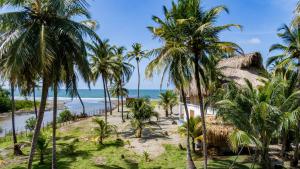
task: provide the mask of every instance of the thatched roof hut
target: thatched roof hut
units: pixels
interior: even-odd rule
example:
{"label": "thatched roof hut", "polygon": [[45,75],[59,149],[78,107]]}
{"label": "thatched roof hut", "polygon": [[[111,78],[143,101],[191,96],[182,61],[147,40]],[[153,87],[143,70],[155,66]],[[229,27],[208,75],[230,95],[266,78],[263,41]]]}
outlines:
{"label": "thatched roof hut", "polygon": [[[261,75],[266,71],[263,65],[263,59],[260,53],[256,52],[252,53],[247,54],[224,59],[219,62],[217,66],[220,70],[225,78],[224,81],[233,81],[237,83],[237,84],[241,86],[245,86],[246,84],[245,79],[248,79],[252,84],[252,85],[256,87],[262,84],[261,80],[262,80],[266,79]],[[192,81],[187,92],[189,96],[197,96],[197,89],[195,80],[192,80]]]}

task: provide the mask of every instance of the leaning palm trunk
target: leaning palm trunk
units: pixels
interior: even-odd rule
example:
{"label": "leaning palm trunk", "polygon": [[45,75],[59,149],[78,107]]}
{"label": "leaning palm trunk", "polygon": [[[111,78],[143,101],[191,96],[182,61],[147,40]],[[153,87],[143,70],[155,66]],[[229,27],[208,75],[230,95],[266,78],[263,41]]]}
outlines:
{"label": "leaning palm trunk", "polygon": [[33,86],[33,100],[34,104],[35,116],[37,120],[37,110],[36,99],[35,90],[35,86]]}
{"label": "leaning palm trunk", "polygon": [[57,82],[54,82],[54,92],[53,109],[53,113],[52,130],[52,169],[56,169],[57,168],[56,151],[56,130],[57,108],[57,94],[58,86]]}
{"label": "leaning palm trunk", "polygon": [[11,109],[12,113],[12,133],[13,139],[14,151],[14,155],[21,155],[23,154],[21,150],[20,151],[20,147],[17,143],[17,138],[15,128],[15,107],[14,92],[14,86],[12,82],[11,85],[11,102],[12,102],[11,104],[12,108],[11,106],[12,111]]}
{"label": "leaning palm trunk", "polygon": [[86,112],[85,111],[85,106],[83,102],[79,93],[77,91],[77,95],[79,99],[82,106],[82,114],[83,116],[87,116]]}
{"label": "leaning palm trunk", "polygon": [[206,143],[207,141],[206,130],[206,126],[204,110],[203,98],[202,93],[200,79],[200,74],[199,76],[200,71],[199,64],[198,65],[199,60],[199,56],[197,52],[195,52],[194,64],[195,68],[195,79],[196,81],[198,94],[199,102],[201,117],[202,124],[203,138],[203,147],[204,165],[204,169],[207,169],[207,162],[208,158],[207,151],[207,147]]}
{"label": "leaning palm trunk", "polygon": [[297,126],[297,127],[295,135],[295,145],[294,156],[292,162],[292,164],[290,164],[294,167],[297,167],[298,166],[299,154],[299,139],[300,125],[300,121],[298,121]]}
{"label": "leaning palm trunk", "polygon": [[103,84],[104,92],[104,96],[105,110],[105,122],[107,125],[107,106],[106,93],[106,86],[105,77],[102,76]]}
{"label": "leaning palm trunk", "polygon": [[185,93],[182,85],[181,88],[181,93],[183,101],[185,111],[187,122],[187,137],[186,141],[187,151],[187,169],[196,169],[196,167],[192,159],[190,147],[190,141],[189,130],[190,126],[189,121],[189,116],[187,104],[186,99]]}
{"label": "leaning palm trunk", "polygon": [[138,77],[138,89],[137,93],[138,91],[138,96],[137,96],[139,99],[140,95],[140,70],[139,65],[139,61],[137,58],[137,63]]}
{"label": "leaning palm trunk", "polygon": [[32,167],[33,158],[36,148],[37,140],[39,136],[42,123],[44,115],[48,93],[48,90],[50,83],[48,79],[44,78],[43,81],[42,93],[40,105],[39,112],[37,120],[35,127],[31,144],[32,144],[31,147],[30,153],[28,161],[28,169],[31,169]]}

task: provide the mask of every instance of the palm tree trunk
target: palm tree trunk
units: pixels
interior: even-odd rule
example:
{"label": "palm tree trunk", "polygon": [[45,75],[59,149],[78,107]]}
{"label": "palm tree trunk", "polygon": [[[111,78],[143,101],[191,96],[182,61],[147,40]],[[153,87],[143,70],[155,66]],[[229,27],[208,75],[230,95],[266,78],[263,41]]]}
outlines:
{"label": "palm tree trunk", "polygon": [[37,110],[36,99],[35,90],[35,86],[33,86],[33,100],[34,104],[35,114],[36,120],[37,118]]}
{"label": "palm tree trunk", "polygon": [[108,96],[110,108],[110,115],[112,115],[112,104],[109,90],[108,89],[107,80],[106,82],[106,89]]}
{"label": "palm tree trunk", "polygon": [[186,141],[187,151],[187,169],[196,169],[196,167],[192,159],[190,147],[190,139],[189,130],[190,126],[189,121],[189,116],[187,104],[186,99],[185,93],[182,85],[181,88],[181,93],[184,105],[185,112],[187,121],[187,137]]}
{"label": "palm tree trunk", "polygon": [[82,110],[83,108],[82,112],[83,110],[82,115],[87,116],[86,112],[85,111],[85,106],[78,91],[77,90],[77,95],[79,99],[82,106]]}
{"label": "palm tree trunk", "polygon": [[54,92],[53,109],[53,113],[52,130],[52,169],[56,169],[57,168],[56,153],[56,129],[57,113],[57,97],[58,83],[57,85],[58,81],[54,82]]}
{"label": "palm tree trunk", "polygon": [[107,106],[106,93],[106,86],[105,77],[102,76],[103,84],[104,92],[104,96],[105,110],[105,122],[107,125]]}
{"label": "palm tree trunk", "polygon": [[122,121],[125,122],[124,115],[124,109],[123,111],[124,106],[123,99],[123,95],[121,93],[121,111],[122,117]]}
{"label": "palm tree trunk", "polygon": [[33,157],[36,149],[37,141],[37,140],[39,136],[42,123],[44,115],[44,113],[46,105],[48,93],[48,90],[50,83],[48,78],[44,77],[43,82],[42,93],[40,105],[39,112],[35,128],[33,135],[32,141],[31,144],[31,148],[29,157],[28,162],[28,169],[31,169],[32,167]]}
{"label": "palm tree trunk", "polygon": [[199,57],[198,52],[195,52],[194,67],[195,65],[195,78],[197,86],[198,96],[200,109],[201,117],[202,126],[203,136],[203,147],[204,165],[204,169],[207,169],[207,162],[208,158],[207,151],[207,145],[206,126],[204,110],[203,98],[202,94],[200,78],[199,72],[200,74],[200,70],[198,62],[199,62]]}
{"label": "palm tree trunk", "polygon": [[288,138],[287,133],[285,130],[282,130],[281,135],[282,133],[281,140],[281,145],[282,143],[280,155],[282,159],[283,158],[284,160],[286,152],[288,147],[287,146],[288,139],[287,136]]}
{"label": "palm tree trunk", "polygon": [[173,106],[170,105],[170,114],[173,115]]}
{"label": "palm tree trunk", "polygon": [[138,94],[138,99],[140,96],[140,73],[139,62],[137,59],[137,63],[138,77],[138,92],[137,90]]}
{"label": "palm tree trunk", "polygon": [[297,128],[295,134],[295,147],[293,160],[291,165],[294,167],[297,167],[298,166],[299,154],[299,139],[300,125],[300,121],[298,121]]}
{"label": "palm tree trunk", "polygon": [[195,141],[195,140],[192,136],[192,149],[194,153],[196,152]]}
{"label": "palm tree trunk", "polygon": [[264,139],[262,147],[261,160],[260,160],[262,164],[265,169],[270,169],[271,167],[269,155],[269,145],[267,140],[269,139]]}
{"label": "palm tree trunk", "polygon": [[20,151],[20,147],[17,143],[17,139],[15,127],[15,106],[14,93],[14,89],[15,91],[13,83],[11,83],[11,107],[12,111],[11,109],[12,115],[12,131],[14,150],[14,155],[21,155],[23,154],[21,150]]}
{"label": "palm tree trunk", "polygon": [[168,109],[167,107],[165,110],[165,115],[167,118],[169,114]]}
{"label": "palm tree trunk", "polygon": [[118,104],[117,102],[118,112],[120,112],[120,103],[119,105],[120,100],[120,96],[118,94],[117,99]]}

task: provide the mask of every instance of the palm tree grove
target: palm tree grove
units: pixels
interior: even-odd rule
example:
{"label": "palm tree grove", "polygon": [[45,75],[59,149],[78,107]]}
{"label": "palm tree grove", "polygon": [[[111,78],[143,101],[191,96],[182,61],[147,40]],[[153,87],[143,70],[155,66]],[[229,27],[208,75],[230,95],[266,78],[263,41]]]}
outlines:
{"label": "palm tree grove", "polygon": [[139,0],[96,0],[0,0],[0,168],[9,169],[206,169],[300,169],[300,1],[296,0],[245,1],[231,0],[171,0],[167,1]]}

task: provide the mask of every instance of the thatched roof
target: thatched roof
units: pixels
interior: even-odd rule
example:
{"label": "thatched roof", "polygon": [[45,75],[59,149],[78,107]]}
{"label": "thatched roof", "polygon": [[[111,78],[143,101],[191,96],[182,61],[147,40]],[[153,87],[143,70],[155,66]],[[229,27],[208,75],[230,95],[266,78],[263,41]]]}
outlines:
{"label": "thatched roof", "polygon": [[[255,53],[245,54],[247,55],[236,56],[229,58],[224,59],[219,62],[217,66],[221,71],[224,77],[225,77],[224,81],[231,81],[231,80],[235,82],[239,85],[241,86],[245,86],[246,84],[245,79],[248,79],[252,84],[252,85],[256,87],[262,84],[261,80],[262,80],[266,79],[262,76],[262,72],[266,71],[265,70],[263,64],[263,59],[260,53],[256,52]],[[188,92],[187,92],[189,96],[197,96],[197,91],[196,82],[197,81],[193,80],[190,84]]]}

